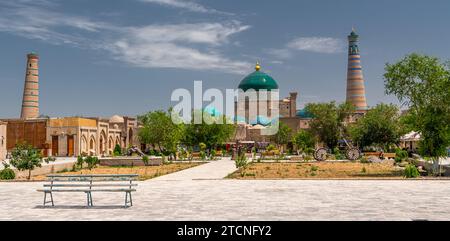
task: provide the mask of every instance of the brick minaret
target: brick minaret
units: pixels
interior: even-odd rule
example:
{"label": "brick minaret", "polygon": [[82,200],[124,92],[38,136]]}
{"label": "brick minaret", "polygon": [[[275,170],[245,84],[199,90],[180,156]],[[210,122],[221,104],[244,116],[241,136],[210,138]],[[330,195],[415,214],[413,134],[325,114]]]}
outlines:
{"label": "brick minaret", "polygon": [[39,56],[33,52],[27,55],[27,64],[25,82],[23,94],[23,99],[21,113],[21,119],[30,119],[39,117],[39,65],[38,67]]}
{"label": "brick minaret", "polygon": [[347,102],[352,103],[356,107],[356,111],[362,113],[366,112],[368,108],[366,100],[364,79],[363,75],[361,62],[360,57],[360,53],[358,45],[358,40],[359,38],[354,29],[348,37],[349,45],[348,67],[347,82],[347,87],[346,98]]}

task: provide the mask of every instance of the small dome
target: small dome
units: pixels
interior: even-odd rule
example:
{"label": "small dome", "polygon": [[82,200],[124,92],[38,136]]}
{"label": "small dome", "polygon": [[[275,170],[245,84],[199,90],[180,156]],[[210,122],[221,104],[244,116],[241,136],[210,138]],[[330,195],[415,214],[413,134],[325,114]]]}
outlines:
{"label": "small dome", "polygon": [[251,125],[259,125],[266,126],[271,124],[271,120],[268,118],[264,116],[259,115],[255,118],[257,119],[250,122]]}
{"label": "small dome", "polygon": [[296,116],[304,119],[312,119],[313,117],[312,113],[309,112],[305,109],[300,109],[302,110],[298,110],[296,114]]}
{"label": "small dome", "polygon": [[257,70],[243,79],[240,83],[238,88],[244,90],[242,91],[246,91],[250,89],[254,89],[255,91],[264,90],[268,90],[268,91],[277,89],[279,88],[277,83],[272,77],[265,73],[261,71],[260,70],[260,66],[258,62],[255,68]]}
{"label": "small dome", "polygon": [[208,106],[209,107],[204,108],[203,111],[214,117],[219,117],[221,115],[221,111],[220,113],[216,108]]}
{"label": "small dome", "polygon": [[115,115],[113,116],[109,119],[110,124],[111,123],[122,123],[124,122],[124,118],[118,115]]}

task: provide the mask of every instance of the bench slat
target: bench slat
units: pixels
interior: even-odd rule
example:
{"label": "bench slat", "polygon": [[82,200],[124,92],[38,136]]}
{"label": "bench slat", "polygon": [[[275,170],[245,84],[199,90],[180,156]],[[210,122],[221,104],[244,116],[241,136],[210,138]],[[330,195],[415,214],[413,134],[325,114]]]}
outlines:
{"label": "bench slat", "polygon": [[129,184],[121,183],[119,184],[91,184],[93,185],[87,184],[49,184],[45,184],[42,186],[47,187],[113,187],[118,186],[116,187],[133,186],[138,186],[138,184]]}
{"label": "bench slat", "polygon": [[52,189],[54,190],[46,189],[39,189],[38,192],[134,192],[137,190],[135,189],[91,189],[93,190],[85,189],[64,189],[66,190],[60,189]]}
{"label": "bench slat", "polygon": [[62,175],[50,174],[52,175],[47,175],[47,177],[137,177],[140,175],[136,174],[91,174],[73,175]]}

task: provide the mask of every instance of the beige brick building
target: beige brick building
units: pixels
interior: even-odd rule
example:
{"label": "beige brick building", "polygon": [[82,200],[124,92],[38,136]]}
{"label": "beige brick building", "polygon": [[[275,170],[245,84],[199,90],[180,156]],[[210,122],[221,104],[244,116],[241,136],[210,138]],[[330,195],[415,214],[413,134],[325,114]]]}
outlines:
{"label": "beige brick building", "polygon": [[108,119],[104,118],[66,117],[62,118],[18,119],[9,119],[3,120],[9,124],[5,128],[5,138],[9,141],[5,146],[6,150],[10,151],[19,143],[27,143],[42,151],[43,156],[55,156],[59,157],[72,156],[77,156],[83,154],[98,156],[108,156],[113,154],[114,149],[117,144],[122,148],[126,148],[130,146],[139,146],[137,135],[137,119],[129,117],[114,116]]}

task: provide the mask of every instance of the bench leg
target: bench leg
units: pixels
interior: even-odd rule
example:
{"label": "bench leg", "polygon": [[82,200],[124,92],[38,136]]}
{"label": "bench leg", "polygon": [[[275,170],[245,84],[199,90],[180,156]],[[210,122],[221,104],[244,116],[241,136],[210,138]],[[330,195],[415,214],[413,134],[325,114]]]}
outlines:
{"label": "bench leg", "polygon": [[[132,205],[133,207],[132,200],[131,192],[126,192],[125,201],[125,208],[129,206],[128,205],[129,203],[131,207]],[[129,201],[128,199],[129,196]]]}
{"label": "bench leg", "polygon": [[93,205],[92,198],[92,196],[91,192],[86,192],[87,196],[87,205],[88,207],[92,207]]}
{"label": "bench leg", "polygon": [[52,192],[50,192],[50,194],[52,206],[54,206],[54,204]]}
{"label": "bench leg", "polygon": [[51,203],[52,205],[53,207],[54,205],[54,204],[52,192],[49,192],[50,197],[50,201],[47,201],[47,192],[44,192],[44,207],[45,207],[47,203]]}
{"label": "bench leg", "polygon": [[131,192],[129,192],[130,204],[130,206],[133,206],[132,195],[131,197]]}

